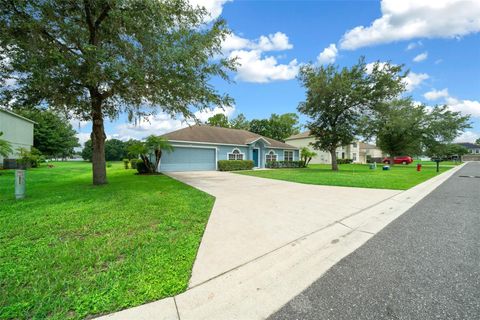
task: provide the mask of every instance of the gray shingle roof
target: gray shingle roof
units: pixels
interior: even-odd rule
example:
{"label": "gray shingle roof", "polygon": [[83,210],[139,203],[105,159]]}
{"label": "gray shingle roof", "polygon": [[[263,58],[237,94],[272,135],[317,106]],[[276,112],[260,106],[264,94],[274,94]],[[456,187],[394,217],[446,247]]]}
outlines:
{"label": "gray shingle roof", "polygon": [[268,142],[270,147],[276,148],[297,149],[297,148],[282,142],[272,139],[244,130],[209,126],[210,125],[195,125],[190,127],[185,128],[162,135],[165,139],[176,141],[199,142],[220,144],[243,145],[247,145],[259,139],[264,139]]}
{"label": "gray shingle roof", "polygon": [[456,143],[459,145],[463,146],[468,149],[475,149],[480,148],[480,145],[473,143],[466,142],[464,143]]}

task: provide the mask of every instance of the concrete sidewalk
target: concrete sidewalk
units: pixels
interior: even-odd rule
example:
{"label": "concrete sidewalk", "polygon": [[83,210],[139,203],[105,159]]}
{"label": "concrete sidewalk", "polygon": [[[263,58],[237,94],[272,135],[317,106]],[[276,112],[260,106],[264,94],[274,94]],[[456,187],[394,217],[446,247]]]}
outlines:
{"label": "concrete sidewalk", "polygon": [[[344,194],[336,201],[349,212],[337,219],[326,214],[331,220],[317,221],[313,215],[309,216],[307,208],[292,208],[284,211],[298,213],[297,219],[306,215],[305,220],[310,227],[296,225],[292,218],[279,223],[280,217],[294,218],[294,215],[277,216],[270,222],[274,225],[269,230],[279,230],[279,234],[285,232],[288,236],[279,240],[279,246],[266,252],[263,244],[253,245],[251,259],[246,249],[223,251],[233,257],[237,251],[240,258],[231,265],[223,265],[224,271],[217,267],[211,272],[202,270],[196,277],[188,290],[179,295],[102,317],[100,319],[262,319],[267,317],[307,287],[337,262],[363,244],[376,233],[420,200],[457,171],[457,167],[404,192],[394,191],[375,202],[362,202],[363,207],[349,206],[350,194]],[[188,182],[185,176],[184,181],[208,192],[221,194],[222,190],[214,191],[206,189],[211,187],[206,178]],[[249,203],[262,196],[268,200],[273,196],[264,189],[255,190]],[[331,204],[336,192],[326,192],[329,194],[321,200]],[[307,188],[296,193],[300,197],[308,188],[321,186],[315,186],[295,184]],[[296,199],[286,192],[277,197]],[[226,229],[225,234],[234,238],[231,229]],[[276,244],[277,236],[272,236],[270,244]],[[262,179],[267,185],[277,180]],[[251,217],[245,221],[257,227]],[[253,233],[250,245],[254,242],[257,235]],[[357,189],[353,188],[334,188],[341,194],[340,189]],[[243,178],[251,179],[252,177],[234,175]],[[250,259],[236,266],[243,259]],[[220,175],[210,179],[221,179]],[[238,180],[239,189],[242,182]],[[210,226],[210,220],[205,237]],[[289,223],[294,224],[288,228]]]}

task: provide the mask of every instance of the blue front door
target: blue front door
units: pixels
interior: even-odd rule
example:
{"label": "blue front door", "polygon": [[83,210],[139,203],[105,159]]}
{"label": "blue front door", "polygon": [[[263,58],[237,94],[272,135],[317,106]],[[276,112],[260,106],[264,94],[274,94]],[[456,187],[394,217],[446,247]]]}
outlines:
{"label": "blue front door", "polygon": [[254,167],[259,167],[259,149],[253,149],[253,155]]}

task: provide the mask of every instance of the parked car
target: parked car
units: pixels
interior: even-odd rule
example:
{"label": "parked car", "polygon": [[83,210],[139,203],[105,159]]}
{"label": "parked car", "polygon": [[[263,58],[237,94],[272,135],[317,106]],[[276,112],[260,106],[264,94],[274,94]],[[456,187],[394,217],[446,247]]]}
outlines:
{"label": "parked car", "polygon": [[[412,157],[408,156],[397,156],[399,157],[394,157],[394,164],[402,164],[406,165],[412,163],[413,161]],[[390,163],[391,159],[387,157],[386,156],[383,160],[383,163],[388,164]]]}

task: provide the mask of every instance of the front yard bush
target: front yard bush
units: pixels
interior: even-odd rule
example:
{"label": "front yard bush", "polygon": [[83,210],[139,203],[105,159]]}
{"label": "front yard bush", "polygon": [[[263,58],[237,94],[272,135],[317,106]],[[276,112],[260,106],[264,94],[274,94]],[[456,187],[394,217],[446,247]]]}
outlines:
{"label": "front yard bush", "polygon": [[130,168],[129,167],[130,160],[128,159],[123,159],[124,168],[126,169]]}
{"label": "front yard bush", "polygon": [[136,169],[137,167],[137,165],[138,159],[131,159],[130,162],[130,168],[132,169]]}
{"label": "front yard bush", "polygon": [[337,164],[350,164],[354,161],[351,159],[346,158],[348,159],[337,159]]}
{"label": "front yard bush", "polygon": [[223,171],[228,171],[245,170],[249,170],[253,169],[255,163],[251,160],[219,160],[218,163],[218,170]]}
{"label": "front yard bush", "polygon": [[265,168],[301,168],[305,166],[305,165],[304,161],[267,161],[265,166],[267,167]]}

